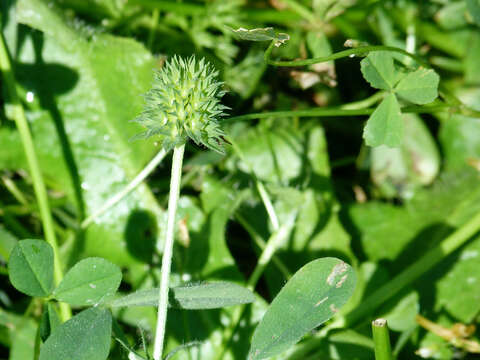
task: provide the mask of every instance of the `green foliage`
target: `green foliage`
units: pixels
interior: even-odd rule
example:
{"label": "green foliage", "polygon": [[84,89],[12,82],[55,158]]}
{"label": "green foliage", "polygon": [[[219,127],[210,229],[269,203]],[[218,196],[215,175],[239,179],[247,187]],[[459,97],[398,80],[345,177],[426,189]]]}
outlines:
{"label": "green foliage", "polygon": [[[251,303],[255,301],[255,297],[248,289],[232,283],[222,282],[213,282],[215,283],[195,284],[188,284],[184,286],[176,287],[170,289],[170,306],[181,309],[188,309],[192,310],[199,309],[212,309],[226,307],[234,305]],[[159,291],[155,287],[154,289],[142,290],[136,292],[112,301],[109,305],[113,307],[152,306],[158,305]]]}
{"label": "green foliage", "polygon": [[399,70],[395,68],[393,55],[388,52],[381,51],[372,53],[361,61],[361,70],[365,79],[375,88],[389,91],[389,93],[375,110],[368,120],[364,130],[363,136],[367,145],[374,147],[384,145],[391,147],[398,147],[402,144],[404,136],[404,126],[400,107],[396,95],[414,104],[426,104],[431,102],[437,98],[438,94],[437,90],[439,82],[439,77],[434,70],[421,68],[404,74]]}
{"label": "green foliage", "polygon": [[120,269],[115,265],[101,258],[87,258],[79,262],[68,271],[63,279],[53,293],[56,299],[76,306],[89,305],[96,305],[105,301],[116,292],[120,284],[122,276]]}
{"label": "green foliage", "polygon": [[289,348],[303,337],[307,333],[329,319],[345,304],[352,294],[355,287],[355,276],[351,267],[345,263],[335,258],[324,258],[310,262],[300,269],[296,273],[283,288],[273,301],[256,330],[253,336],[249,355],[249,359],[262,359],[274,356]]}
{"label": "green foliage", "polygon": [[110,312],[107,310],[94,307],[83,311],[68,321],[58,327],[47,340],[41,349],[39,359],[42,360],[78,359],[103,360],[107,358],[109,353],[111,338],[112,318]]}
{"label": "green foliage", "polygon": [[403,130],[404,126],[400,108],[396,96],[393,94],[388,94],[382,101],[370,117],[364,129],[364,138],[367,145],[372,146],[376,146],[385,145],[391,147],[397,147],[403,142]]}
{"label": "green foliage", "polygon": [[[169,303],[163,359],[225,360],[271,358],[277,360],[324,359],[372,360],[376,346],[370,327],[371,320],[381,317],[388,321],[393,352],[397,359],[475,359],[472,348],[480,346],[477,334],[447,338],[463,325],[478,326],[480,266],[480,193],[478,189],[480,162],[480,69],[479,2],[475,0],[429,1],[269,0],[51,0],[1,0],[0,65],[0,273],[9,278],[0,291],[0,342],[3,357],[13,360],[54,359],[152,359],[160,285],[169,283]],[[186,146],[174,232],[171,275],[161,282],[169,187],[169,156],[155,169],[146,166],[159,150],[187,143],[188,138],[194,140]],[[333,265],[347,263],[348,278],[338,289],[325,283]],[[142,130],[134,120],[148,100],[140,124],[155,135],[145,141],[129,141]],[[446,329],[442,337],[416,323],[418,313]],[[444,240],[453,234],[469,234],[459,249]],[[47,212],[38,195],[40,173],[46,185]],[[53,250],[45,241],[21,239],[51,239],[53,231],[59,246]],[[335,315],[325,297],[333,298],[336,310],[354,293]],[[24,109],[26,130],[15,124]],[[112,198],[118,200],[101,215],[96,215]],[[45,226],[45,212],[50,213],[54,226]],[[64,274],[52,276],[58,262]],[[25,140],[25,131],[31,131],[33,144]],[[36,156],[40,170],[31,170]]]}
{"label": "green foliage", "polygon": [[31,296],[49,296],[54,287],[53,278],[53,252],[51,246],[42,240],[22,240],[15,246],[10,255],[9,262],[9,275],[10,281],[15,288],[24,293]]}

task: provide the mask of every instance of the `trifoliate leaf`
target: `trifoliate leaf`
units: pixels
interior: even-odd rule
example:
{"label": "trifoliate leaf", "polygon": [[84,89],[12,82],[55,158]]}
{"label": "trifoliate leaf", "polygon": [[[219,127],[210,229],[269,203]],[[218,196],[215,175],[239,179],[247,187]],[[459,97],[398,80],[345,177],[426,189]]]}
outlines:
{"label": "trifoliate leaf", "polygon": [[403,120],[402,120],[400,107],[394,94],[388,94],[369,118],[365,127],[363,135],[367,145],[374,146],[386,145],[390,147],[396,147],[401,144],[403,136]]}

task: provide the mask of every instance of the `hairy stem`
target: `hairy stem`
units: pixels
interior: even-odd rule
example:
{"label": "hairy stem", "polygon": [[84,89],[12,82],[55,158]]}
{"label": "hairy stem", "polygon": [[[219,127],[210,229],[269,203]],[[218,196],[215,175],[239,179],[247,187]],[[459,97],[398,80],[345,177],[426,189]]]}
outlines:
{"label": "hairy stem", "polygon": [[184,156],[185,144],[175,146],[173,153],[170,187],[168,206],[168,212],[166,234],[163,250],[159,296],[159,300],[157,321],[153,356],[155,360],[160,360],[162,356],[168,307],[169,283],[171,267],[173,248],[175,229],[175,221],[176,213],[180,191],[183,157]]}
{"label": "hairy stem", "polygon": [[389,333],[386,319],[377,319],[372,322],[372,329],[374,344],[375,360],[392,360],[392,355],[390,341]]}
{"label": "hairy stem", "polygon": [[[53,220],[49,204],[48,196],[45,184],[42,175],[29,126],[21,103],[16,90],[16,83],[8,52],[3,35],[4,34],[0,34],[0,68],[2,72],[3,78],[9,98],[11,110],[11,115],[14,120],[20,136],[25,153],[32,180],[42,222],[45,239],[50,244],[53,249],[54,255],[54,275],[55,285],[59,284],[63,276],[58,245],[55,233]],[[67,303],[60,303],[60,314],[63,321],[68,320],[71,316],[71,310]]]}
{"label": "hairy stem", "polygon": [[425,61],[416,55],[406,51],[406,50],[396,47],[379,45],[367,46],[362,46],[337,52],[325,57],[319,57],[303,60],[283,61],[271,60],[270,56],[275,46],[276,40],[271,42],[264,55],[264,59],[269,65],[288,67],[293,67],[311,65],[343,58],[355,56],[366,56],[368,53],[378,51],[387,51],[396,52],[409,57],[416,61],[419,64],[430,69],[431,66]]}
{"label": "hairy stem", "polygon": [[119,192],[106,201],[104,205],[91,215],[82,222],[81,227],[82,229],[86,229],[93,221],[102,215],[112,207],[122,200],[129,194],[149,176],[163,159],[166,155],[166,151],[162,148],[157,154],[127,186]]}

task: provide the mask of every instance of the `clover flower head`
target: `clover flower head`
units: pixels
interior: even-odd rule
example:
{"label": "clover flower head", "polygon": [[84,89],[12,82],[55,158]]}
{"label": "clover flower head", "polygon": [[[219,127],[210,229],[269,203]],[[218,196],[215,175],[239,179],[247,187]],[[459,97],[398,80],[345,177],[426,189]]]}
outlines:
{"label": "clover flower head", "polygon": [[167,150],[185,142],[190,138],[195,142],[223,154],[222,139],[224,134],[219,125],[219,121],[224,115],[228,108],[220,103],[220,99],[225,93],[222,89],[223,82],[217,81],[218,71],[214,70],[213,66],[204,59],[197,61],[193,55],[186,60],[175,55],[171,60],[167,61],[161,70],[155,72],[153,86],[145,95],[145,104],[143,112],[134,120],[143,126],[146,130],[134,137],[143,139],[155,136],[160,136],[162,140],[162,146]]}

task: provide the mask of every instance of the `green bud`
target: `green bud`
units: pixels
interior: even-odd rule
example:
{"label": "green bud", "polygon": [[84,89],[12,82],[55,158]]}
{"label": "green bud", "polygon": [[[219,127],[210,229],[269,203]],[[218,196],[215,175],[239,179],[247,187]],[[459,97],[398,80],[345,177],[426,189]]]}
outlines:
{"label": "green bud", "polygon": [[218,72],[214,70],[213,66],[202,58],[198,63],[194,56],[187,59],[175,56],[171,60],[167,61],[161,70],[155,72],[152,88],[145,95],[145,104],[143,112],[134,120],[142,125],[146,130],[134,137],[143,139],[158,135],[162,141],[162,146],[167,150],[186,141],[189,137],[195,142],[223,154],[222,143],[223,132],[220,128],[219,121],[225,115],[224,110],[229,109],[220,103],[220,99],[225,93],[222,89],[223,82],[217,81]]}

